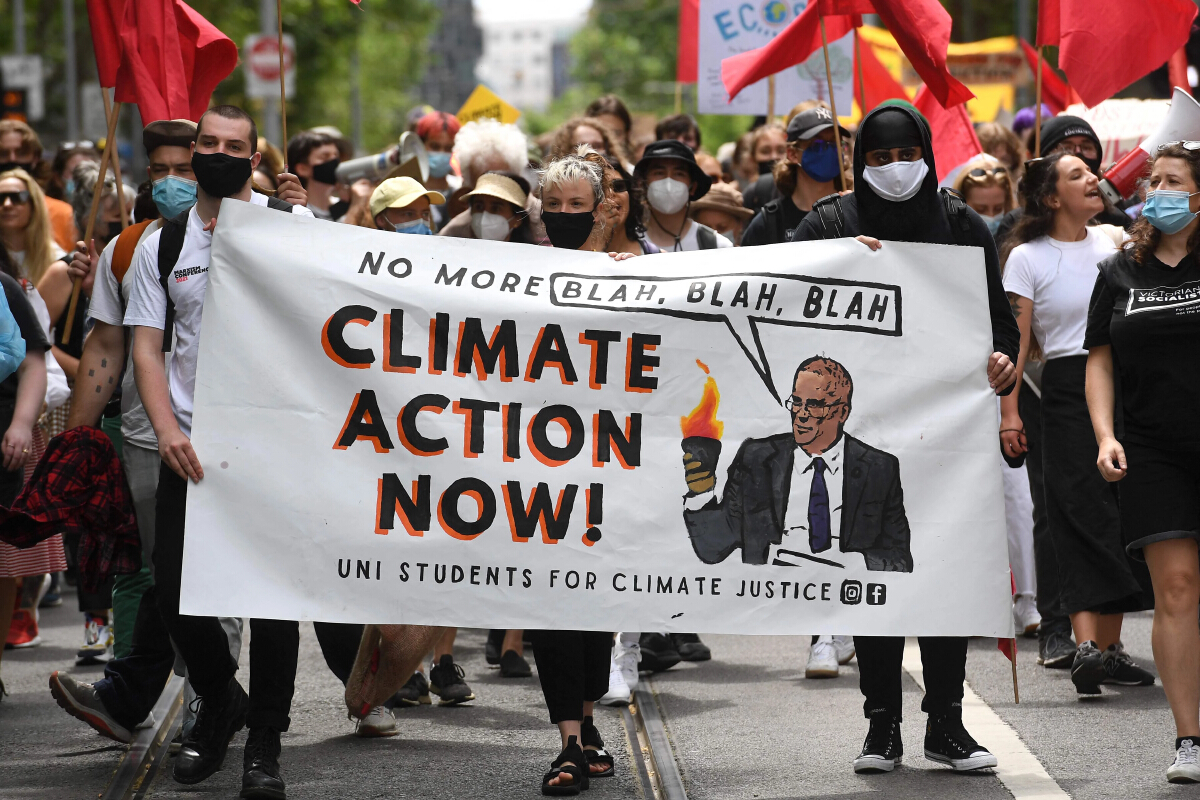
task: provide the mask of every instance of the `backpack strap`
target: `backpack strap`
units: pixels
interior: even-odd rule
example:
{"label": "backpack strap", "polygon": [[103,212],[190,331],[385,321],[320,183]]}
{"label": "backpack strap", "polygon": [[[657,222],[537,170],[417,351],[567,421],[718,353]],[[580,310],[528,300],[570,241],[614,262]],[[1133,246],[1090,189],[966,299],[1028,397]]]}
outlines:
{"label": "backpack strap", "polygon": [[697,239],[698,245],[700,250],[716,249],[718,245],[716,239],[717,234],[710,228],[697,222],[693,222],[697,227]]}
{"label": "backpack strap", "polygon": [[185,240],[188,215],[191,210],[190,208],[177,216],[165,221],[162,228],[159,242],[158,259],[159,276],[166,298],[166,310],[162,351],[167,353],[171,350],[175,320],[175,306],[171,298],[169,288],[169,279],[179,258]]}
{"label": "backpack strap", "polygon": [[962,195],[950,188],[944,187],[939,191],[955,243],[961,245],[968,246],[974,243],[971,236],[971,224],[967,205]]}
{"label": "backpack strap", "polygon": [[777,199],[766,204],[761,208],[764,216],[764,224],[768,231],[772,243],[782,243],[788,241],[788,233],[784,221],[781,200]]}
{"label": "backpack strap", "polygon": [[294,206],[273,196],[267,196],[267,204],[268,208],[279,211],[283,211],[289,213],[293,211]]}
{"label": "backpack strap", "polygon": [[132,262],[132,258],[144,232],[154,220],[146,220],[128,227],[119,235],[114,250],[111,262],[111,268],[118,285],[120,285]]}
{"label": "backpack strap", "polygon": [[841,207],[841,196],[835,193],[820,199],[813,206],[813,210],[817,212],[822,224],[822,239],[828,239],[844,238],[845,234],[844,218]]}

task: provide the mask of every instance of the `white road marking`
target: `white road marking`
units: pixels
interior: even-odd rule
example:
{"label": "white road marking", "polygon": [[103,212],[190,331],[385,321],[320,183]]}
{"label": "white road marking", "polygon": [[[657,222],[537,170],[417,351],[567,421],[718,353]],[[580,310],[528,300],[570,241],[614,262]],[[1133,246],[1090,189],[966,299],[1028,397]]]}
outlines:
{"label": "white road marking", "polygon": [[[978,741],[996,755],[999,763],[996,773],[1005,787],[1013,794],[1014,800],[1069,800],[1070,796],[1050,777],[1041,763],[1026,746],[1014,729],[1001,719],[969,686],[964,685],[963,716],[964,725]],[[903,667],[924,690],[923,670],[917,638],[908,638],[905,645]]]}

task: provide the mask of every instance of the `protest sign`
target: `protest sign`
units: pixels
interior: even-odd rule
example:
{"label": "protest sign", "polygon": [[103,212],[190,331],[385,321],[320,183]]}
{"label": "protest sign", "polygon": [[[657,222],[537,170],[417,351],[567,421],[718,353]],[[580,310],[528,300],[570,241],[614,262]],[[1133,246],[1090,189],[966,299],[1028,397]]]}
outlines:
{"label": "protest sign", "polygon": [[[721,78],[721,60],[738,54],[765,46],[802,12],[808,3],[802,1],[790,4],[777,0],[760,0],[752,4],[741,0],[700,0],[697,107],[700,113],[762,115],[768,113],[768,92],[766,79],[745,88],[731,102]],[[782,116],[794,105],[805,100],[829,100],[824,53],[820,49],[803,62],[776,75],[776,114]],[[842,116],[850,113],[853,94],[853,34],[849,34],[829,43],[829,56],[837,109]]]}
{"label": "protest sign", "polygon": [[520,117],[520,111],[509,104],[485,86],[481,84],[475,88],[459,110],[456,115],[462,124],[487,118],[496,119],[503,123],[512,124]]}
{"label": "protest sign", "polygon": [[312,221],[226,200],[214,237],[196,387],[192,440],[206,476],[189,489],[181,612],[191,614],[482,627],[808,634],[1013,635],[994,396],[985,377],[991,342],[982,250],[889,242],[876,254],[853,240],[658,255],[615,262],[603,254],[453,238],[408,236]]}

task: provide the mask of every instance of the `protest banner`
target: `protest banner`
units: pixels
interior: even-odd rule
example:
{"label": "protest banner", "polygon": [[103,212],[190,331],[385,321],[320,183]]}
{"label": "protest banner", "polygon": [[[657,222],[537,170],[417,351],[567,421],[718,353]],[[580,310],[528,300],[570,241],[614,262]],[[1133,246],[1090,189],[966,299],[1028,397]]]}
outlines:
{"label": "protest banner", "polygon": [[505,101],[485,86],[479,83],[455,115],[462,124],[482,119],[491,118],[506,124],[513,124],[520,116],[521,112]]}
{"label": "protest banner", "polygon": [[186,614],[483,627],[806,634],[1013,635],[994,396],[984,368],[992,348],[981,250],[889,242],[876,254],[852,240],[669,254],[614,262],[604,254],[441,237],[407,236],[317,222],[226,200],[214,238],[199,357],[192,440],[206,477],[189,489],[181,612]]}

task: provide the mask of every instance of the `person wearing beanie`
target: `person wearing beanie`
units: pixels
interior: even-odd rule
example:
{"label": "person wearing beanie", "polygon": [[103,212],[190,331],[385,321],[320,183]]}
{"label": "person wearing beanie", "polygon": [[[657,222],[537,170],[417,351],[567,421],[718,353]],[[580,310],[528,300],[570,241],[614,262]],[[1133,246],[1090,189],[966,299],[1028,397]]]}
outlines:
{"label": "person wearing beanie", "polygon": [[[874,250],[889,246],[881,240],[982,247],[992,331],[992,355],[978,367],[987,372],[990,387],[1000,396],[1012,390],[1020,334],[1004,292],[995,245],[984,221],[955,195],[939,192],[930,129],[921,116],[909,107],[894,105],[876,108],[864,118],[855,143],[853,162],[855,192],[822,199],[794,232],[793,242],[852,237]],[[968,640],[961,637],[918,637],[926,682],[922,710],[929,714],[924,745],[925,757],[961,772],[997,766],[997,758],[974,740],[963,725],[962,708]],[[866,717],[870,720],[869,731],[853,768],[859,773],[891,772],[903,755],[900,723],[903,709],[901,675],[904,639],[898,636],[854,636]],[[828,205],[840,224],[827,225],[821,212]]]}

